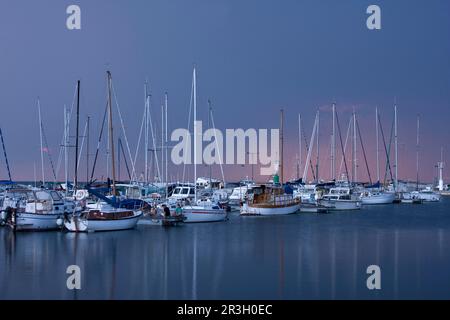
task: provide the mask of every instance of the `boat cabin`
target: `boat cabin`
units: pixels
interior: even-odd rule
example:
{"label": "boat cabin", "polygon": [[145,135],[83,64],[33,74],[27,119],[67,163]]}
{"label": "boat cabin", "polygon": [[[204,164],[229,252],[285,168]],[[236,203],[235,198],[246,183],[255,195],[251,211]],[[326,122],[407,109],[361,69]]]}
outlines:
{"label": "boat cabin", "polygon": [[28,198],[27,198],[25,211],[28,213],[37,213],[41,214],[50,213],[64,213],[65,210],[64,201],[60,194],[56,191],[50,190],[39,190],[35,191],[29,191],[27,194]]}
{"label": "boat cabin", "polygon": [[171,196],[169,197],[170,199],[181,200],[187,199],[194,198],[195,194],[195,187],[193,186],[177,186],[173,191]]}

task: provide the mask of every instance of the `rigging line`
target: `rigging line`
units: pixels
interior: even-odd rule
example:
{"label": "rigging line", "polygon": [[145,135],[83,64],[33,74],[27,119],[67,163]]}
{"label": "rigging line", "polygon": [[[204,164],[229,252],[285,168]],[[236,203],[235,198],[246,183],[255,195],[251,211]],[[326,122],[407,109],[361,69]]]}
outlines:
{"label": "rigging line", "polygon": [[[60,145],[60,152],[58,158],[56,174],[59,175],[59,172],[61,168],[61,163],[62,159],[63,149],[64,148],[66,143],[64,133],[62,139],[62,141]],[[78,86],[78,82],[75,86],[75,88],[71,106],[70,113],[68,116],[68,122],[70,125],[70,119],[74,106],[76,98]]]}
{"label": "rigging line", "polygon": [[58,157],[56,168],[56,173],[58,177],[59,175],[59,174],[62,162],[62,157],[64,150],[64,149],[63,145],[60,145]]}
{"label": "rigging line", "polygon": [[[124,159],[127,171],[128,176],[131,181],[131,176],[128,164],[122,142],[121,138],[119,138],[119,145],[122,155]],[[119,156],[120,158],[120,153]]]}
{"label": "rigging line", "polygon": [[[111,84],[115,102],[116,102],[116,106],[121,124],[124,136],[125,142],[130,160],[132,162],[133,160],[133,156],[132,158],[130,147],[128,141],[124,124],[122,116],[118,102],[115,89],[111,79]],[[135,168],[133,163],[131,163],[133,175],[136,173]]]}
{"label": "rigging line", "polygon": [[[217,140],[216,131],[217,133],[216,129],[213,114],[212,109],[211,107],[210,112],[211,120],[213,128],[215,135],[215,139],[216,147],[218,151],[217,151],[219,159],[221,174],[222,174],[222,178],[224,186],[225,188],[225,178],[223,168],[221,155]],[[211,181],[210,182],[211,184]]]}
{"label": "rigging line", "polygon": [[[348,126],[347,130],[346,137],[344,145],[344,153],[347,149],[348,141],[350,135],[350,131],[352,122],[352,117],[350,117]],[[341,175],[343,164],[344,166],[344,156],[341,156],[341,160],[339,168],[339,172]]]}
{"label": "rigging line", "polygon": [[[309,153],[309,146],[305,133],[303,126],[302,127],[302,135],[304,139],[305,144],[306,152]],[[309,159],[310,168],[312,172],[314,182],[316,180],[316,176],[313,164],[311,159]],[[305,162],[305,166],[307,165]]]}
{"label": "rigging line", "polygon": [[[389,138],[389,143],[388,147],[389,153],[389,155],[392,149],[392,141],[394,138],[394,132],[395,120],[392,120],[391,132]],[[384,179],[386,180],[387,171],[386,169],[385,177]]]}
{"label": "rigging line", "polygon": [[87,122],[86,122],[83,133],[82,140],[80,148],[79,155],[77,161],[77,168],[78,170],[81,161],[82,153],[83,148],[87,131]]}
{"label": "rigging line", "polygon": [[10,179],[8,180],[12,182],[11,174],[9,164],[7,155],[5,146],[4,139],[1,127],[0,129],[0,134],[3,150],[4,155],[7,169],[9,178]]}
{"label": "rigging line", "polygon": [[101,130],[100,131],[95,155],[92,169],[89,183],[92,183],[95,170],[98,157],[100,148],[105,125],[108,108],[108,104],[106,104],[105,110],[102,122]]}
{"label": "rigging line", "polygon": [[[187,129],[189,133],[190,131],[190,126],[191,122],[190,122],[192,110],[193,96],[194,87],[194,83],[192,81],[191,86],[191,90],[189,106],[188,120],[188,124]],[[184,161],[183,166],[182,182],[185,183],[185,179],[186,163],[188,161]]]}
{"label": "rigging line", "polygon": [[156,163],[158,178],[161,179],[161,174],[159,164],[158,154],[156,144],[155,136],[152,119],[151,112],[151,101],[152,95],[148,95],[148,101],[147,105],[148,111],[148,120],[150,124],[150,129],[152,138],[154,157],[155,163]]}
{"label": "rigging line", "polygon": [[46,149],[47,156],[48,156],[52,171],[54,179],[54,181],[55,183],[57,179],[55,170],[49,147],[48,144],[47,138],[45,132],[43,125],[43,123],[41,120],[41,126],[42,134],[44,142]]}
{"label": "rigging line", "polygon": [[[394,132],[395,118],[392,123],[390,134],[390,138],[388,148],[389,153],[391,152],[392,146],[393,136]],[[390,161],[389,163],[389,170],[391,175],[391,180],[394,181],[394,180],[391,168]],[[384,182],[385,183],[387,178],[388,168],[386,167],[385,171],[385,175]],[[386,165],[387,167],[387,162]]]}
{"label": "rigging line", "polygon": [[380,115],[378,118],[378,122],[382,138],[386,156],[386,164],[385,175],[383,183],[384,185],[386,181],[387,170],[389,169],[390,175],[392,181],[393,177],[390,162],[390,158],[388,150],[386,144],[383,128],[381,124]]}
{"label": "rigging line", "polygon": [[[310,163],[311,159],[312,147],[310,149],[308,146],[307,151],[308,151],[306,159],[304,171],[303,172],[302,181],[306,181],[307,177],[307,172],[308,168],[306,164],[307,163],[309,162]],[[316,114],[314,124],[312,131],[311,137],[311,141],[310,145],[312,146],[313,145],[316,132],[317,122],[317,112]],[[315,174],[314,173],[312,164],[311,163],[311,167],[313,175],[313,180],[316,180]]]}
{"label": "rigging line", "polygon": [[346,160],[344,147],[342,141],[342,137],[341,133],[340,124],[337,111],[335,113],[337,126],[338,128],[339,138],[341,147],[341,151],[343,156],[345,167],[346,174],[347,180],[348,183],[349,181],[349,176],[347,164]]}
{"label": "rigging line", "polygon": [[[141,138],[144,124],[146,117],[146,102],[145,104],[144,111],[144,115],[141,124],[140,131],[137,144],[136,150],[133,163],[134,163],[134,166],[136,166],[137,157],[140,146]],[[137,181],[137,174],[134,174],[136,175],[132,178],[136,178]],[[144,151],[147,152],[147,151],[148,150]],[[132,180],[131,177],[130,180]]]}
{"label": "rigging line", "polygon": [[361,135],[360,128],[358,120],[356,120],[356,125],[360,141],[361,146],[363,153],[366,167],[370,183],[372,186],[372,180],[368,164],[365,150]]}

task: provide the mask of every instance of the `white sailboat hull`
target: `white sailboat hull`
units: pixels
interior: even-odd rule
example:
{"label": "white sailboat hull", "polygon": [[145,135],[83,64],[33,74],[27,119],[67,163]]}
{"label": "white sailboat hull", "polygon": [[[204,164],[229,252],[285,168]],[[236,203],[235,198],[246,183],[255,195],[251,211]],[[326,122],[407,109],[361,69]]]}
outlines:
{"label": "white sailboat hull", "polygon": [[91,220],[85,219],[75,216],[71,217],[70,219],[65,221],[64,225],[68,231],[75,232],[94,232],[113,231],[126,230],[135,228],[139,219],[141,218],[143,212],[137,211],[134,216],[115,220]]}
{"label": "white sailboat hull", "polygon": [[402,200],[414,200],[412,199],[420,200],[424,202],[437,202],[441,200],[441,198],[440,194],[432,192],[426,192],[415,191],[411,192],[406,192],[402,194]]}
{"label": "white sailboat hull", "polygon": [[45,214],[23,213],[17,213],[15,220],[15,231],[23,231],[56,230],[60,228],[57,223],[58,219],[62,218],[62,214]]}
{"label": "white sailboat hull", "polygon": [[385,192],[387,193],[382,193],[373,195],[365,196],[361,198],[361,201],[363,205],[367,205],[386,204],[390,204],[394,202],[395,198],[395,193],[389,193]]}
{"label": "white sailboat hull", "polygon": [[226,211],[222,209],[212,209],[201,207],[192,206],[194,207],[183,207],[183,214],[186,218],[184,222],[187,223],[213,222],[219,222],[227,220],[228,217]]}
{"label": "white sailboat hull", "polygon": [[361,209],[361,201],[359,200],[330,200],[324,199],[320,201],[320,204],[324,206],[330,210],[336,211],[343,210],[357,210]]}
{"label": "white sailboat hull", "polygon": [[247,204],[249,203],[244,203],[241,209],[241,215],[263,215],[261,216],[286,215],[295,213],[299,210],[300,206],[299,203],[294,203],[290,205],[283,206],[277,207],[268,207],[254,206]]}
{"label": "white sailboat hull", "polygon": [[425,202],[437,202],[441,200],[441,198],[440,194],[434,193],[419,193],[419,199],[423,200]]}

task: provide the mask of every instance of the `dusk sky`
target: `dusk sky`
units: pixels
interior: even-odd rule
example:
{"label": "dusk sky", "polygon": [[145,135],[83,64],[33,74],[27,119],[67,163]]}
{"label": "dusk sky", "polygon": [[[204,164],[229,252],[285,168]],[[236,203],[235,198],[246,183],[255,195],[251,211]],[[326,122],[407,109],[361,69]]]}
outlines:
{"label": "dusk sky", "polygon": [[[321,178],[329,178],[330,166],[331,102],[336,101],[344,136],[353,107],[359,119],[372,177],[375,177],[375,106],[379,107],[386,137],[390,135],[394,100],[398,103],[399,125],[399,171],[401,179],[415,179],[416,117],[420,113],[420,175],[422,180],[432,181],[436,173],[435,166],[440,157],[440,148],[444,147],[444,160],[450,163],[450,2],[446,0],[416,1],[396,0],[392,1],[272,0],[97,0],[93,1],[33,0],[0,0],[0,125],[3,131],[13,178],[17,180],[32,180],[34,163],[40,180],[40,154],[37,97],[40,97],[44,127],[53,161],[57,162],[63,131],[63,107],[72,104],[76,81],[81,79],[81,132],[88,114],[91,118],[91,154],[95,147],[106,101],[106,70],[111,70],[115,89],[124,120],[131,149],[134,155],[144,107],[144,81],[148,77],[152,93],[155,121],[160,131],[160,105],[166,90],[169,94],[169,130],[187,127],[192,71],[194,63],[198,69],[199,117],[206,122],[208,97],[213,101],[215,122],[218,128],[279,128],[279,108],[284,108],[286,116],[285,149],[286,179],[294,176],[298,141],[297,132],[297,115],[301,112],[308,141],[317,107],[321,110],[320,138],[321,142]],[[382,30],[369,30],[366,26],[366,9],[371,3],[381,6]],[[67,30],[66,25],[66,7],[75,3],[81,7],[81,30]],[[236,180],[251,173],[250,166],[227,166],[225,172],[227,180]],[[361,152],[358,156],[360,180],[368,180]],[[105,157],[103,152],[99,161],[98,178],[105,174]],[[3,154],[0,161],[0,179],[7,179]],[[45,165],[47,180],[53,180],[47,155]],[[170,175],[175,180],[182,168],[171,166]],[[85,161],[80,164],[81,180],[86,176]],[[120,122],[115,114],[115,133],[121,133]],[[450,165],[445,168],[444,179],[448,183],[450,179]],[[137,164],[139,173],[143,170],[142,153]],[[65,170],[61,168],[57,179],[63,180]],[[200,168],[200,174],[206,174],[205,168]],[[126,176],[122,165],[121,178]],[[214,168],[216,176],[220,169]]]}

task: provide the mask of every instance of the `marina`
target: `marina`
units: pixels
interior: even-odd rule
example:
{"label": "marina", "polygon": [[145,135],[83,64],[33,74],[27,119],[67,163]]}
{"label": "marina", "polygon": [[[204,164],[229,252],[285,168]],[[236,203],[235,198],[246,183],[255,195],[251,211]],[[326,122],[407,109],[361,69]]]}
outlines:
{"label": "marina", "polygon": [[[450,201],[443,179],[443,156],[438,164],[438,178],[434,184],[419,181],[419,151],[416,152],[416,181],[401,181],[398,171],[398,106],[394,105],[394,114],[388,149],[376,108],[376,182],[372,176],[355,110],[351,113],[345,144],[342,140],[336,103],[331,104],[332,126],[329,179],[320,178],[319,135],[320,112],[316,112],[309,144],[302,145],[304,136],[300,114],[298,124],[299,154],[306,153],[305,159],[298,158],[296,178],[286,179],[284,151],[285,137],[285,111],[281,108],[278,138],[278,157],[272,167],[263,168],[269,174],[266,181],[255,181],[253,164],[251,180],[248,176],[237,182],[226,182],[218,138],[207,146],[215,151],[216,160],[209,165],[209,177],[198,177],[198,166],[209,157],[197,160],[203,141],[198,141],[199,133],[193,135],[193,176],[179,181],[170,181],[168,148],[176,148],[168,140],[168,94],[161,110],[161,144],[156,146],[146,87],[145,111],[134,159],[125,153],[121,139],[116,147],[114,136],[114,114],[118,114],[123,132],[126,133],[119,107],[113,112],[115,94],[111,72],[107,71],[107,102],[92,168],[86,153],[87,182],[79,181],[79,167],[85,136],[79,134],[80,94],[81,82],[77,80],[75,100],[75,134],[73,176],[70,180],[69,141],[70,112],[64,110],[64,133],[58,163],[64,157],[64,182],[57,182],[52,158],[45,162],[43,149],[48,148],[41,116],[39,116],[41,153],[41,182],[13,182],[3,135],[2,142],[8,179],[2,182],[0,196],[1,254],[0,299],[303,299],[351,299],[358,298],[399,299],[420,297],[436,277],[450,278],[439,271],[450,266],[446,238],[450,237],[450,217],[446,214]],[[83,267],[88,274],[84,282],[85,291],[74,294],[62,293],[58,277],[43,291],[39,290],[49,276],[61,273],[64,263]],[[382,293],[371,294],[364,290],[363,264],[371,262],[392,270],[384,281]],[[192,76],[191,105],[193,132],[202,123],[197,120],[197,72],[194,66]],[[94,180],[97,158],[105,151],[109,179]],[[145,141],[145,177],[135,174],[141,139]],[[368,181],[359,183],[357,155],[363,157]],[[433,287],[430,297],[450,298],[450,289]],[[415,266],[415,284],[404,284],[401,275]],[[117,165],[124,159],[129,180],[119,180]],[[99,278],[92,279],[90,275],[103,261],[108,261]],[[410,261],[411,256],[402,257],[403,253],[421,250],[419,260]],[[45,168],[49,163],[55,180],[45,182]],[[17,272],[40,279],[28,283],[25,277],[14,279]],[[432,240],[429,252],[421,241],[422,236]],[[103,132],[107,132],[106,151],[101,148]],[[379,152],[379,130],[383,139],[384,154]],[[208,123],[214,123],[212,109],[209,104]],[[212,174],[213,165],[220,168],[221,177]],[[419,118],[417,118],[417,149],[419,149]],[[380,163],[382,157],[385,165],[383,181]],[[148,155],[153,153],[154,165],[148,163]],[[336,166],[340,149],[341,165]],[[190,143],[180,148],[189,151]],[[435,264],[430,274],[430,260]],[[33,265],[30,271],[20,269]],[[267,280],[255,287],[261,278]],[[356,153],[359,140],[361,151]],[[148,147],[152,140],[153,150]]]}
{"label": "marina", "polygon": [[[5,228],[0,228],[0,299],[187,299],[420,299],[425,293],[429,299],[449,299],[450,263],[450,218],[448,214],[449,198],[444,198],[441,202],[418,205],[378,205],[357,211],[328,214],[303,213],[271,217],[240,216],[238,212],[231,212],[228,221],[219,223],[187,224],[168,229],[149,225],[138,225],[136,229],[118,232],[94,233],[40,232],[14,233]],[[65,287],[66,269],[68,264],[77,264],[83,269],[82,290],[69,292]],[[369,291],[366,287],[366,267],[373,264],[383,266],[382,291]]]}
{"label": "marina", "polygon": [[[58,5],[22,0],[5,4],[0,0],[1,39],[5,46],[0,57],[0,300],[155,300],[179,300],[180,315],[220,316],[214,306],[194,300],[333,300],[450,299],[450,138],[449,42],[450,18],[450,3],[417,0],[401,4],[385,1],[380,4],[344,3],[329,0],[311,1],[147,1],[100,0]],[[253,306],[277,313],[277,306],[269,301]]]}

